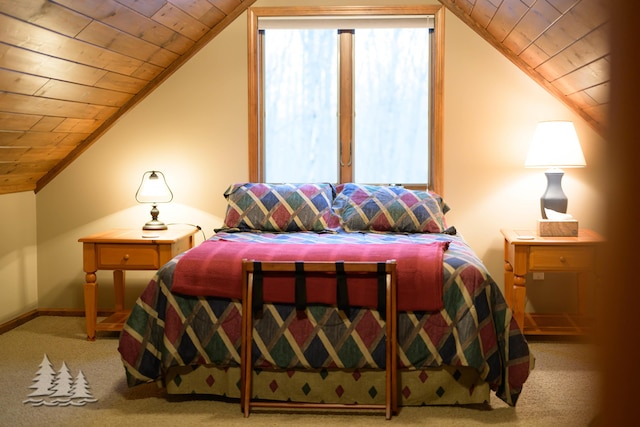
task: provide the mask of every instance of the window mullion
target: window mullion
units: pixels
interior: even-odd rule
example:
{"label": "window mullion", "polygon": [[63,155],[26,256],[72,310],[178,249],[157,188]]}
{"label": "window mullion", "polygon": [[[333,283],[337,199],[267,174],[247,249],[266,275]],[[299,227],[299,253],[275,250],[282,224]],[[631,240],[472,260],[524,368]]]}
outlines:
{"label": "window mullion", "polygon": [[353,66],[353,42],[354,30],[339,30],[339,113],[339,151],[340,155],[339,168],[339,176],[340,182],[349,182],[353,181],[353,134],[354,124],[353,79],[354,75]]}

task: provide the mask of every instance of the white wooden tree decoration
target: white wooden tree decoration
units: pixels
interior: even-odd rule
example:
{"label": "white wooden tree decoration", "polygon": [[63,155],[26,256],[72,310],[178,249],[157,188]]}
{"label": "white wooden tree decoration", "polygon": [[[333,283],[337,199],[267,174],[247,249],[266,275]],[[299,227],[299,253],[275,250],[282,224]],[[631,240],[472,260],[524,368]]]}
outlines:
{"label": "white wooden tree decoration", "polygon": [[33,379],[33,383],[29,388],[34,389],[23,402],[25,404],[29,403],[33,406],[82,406],[88,403],[96,402],[98,399],[94,398],[90,391],[90,387],[84,374],[81,369],[74,379],[70,370],[64,360],[59,371],[56,373],[46,353],[45,353],[36,375]]}

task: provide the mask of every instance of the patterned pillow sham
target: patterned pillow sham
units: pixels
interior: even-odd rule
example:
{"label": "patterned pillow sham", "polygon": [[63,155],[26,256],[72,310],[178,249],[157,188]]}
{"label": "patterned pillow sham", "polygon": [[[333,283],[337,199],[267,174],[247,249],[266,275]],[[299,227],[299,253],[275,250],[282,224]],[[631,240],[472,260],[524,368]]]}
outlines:
{"label": "patterned pillow sham", "polygon": [[447,229],[443,211],[449,209],[440,196],[430,192],[411,190],[396,186],[379,186],[348,183],[337,186],[337,195],[334,201],[334,211],[339,215],[341,224],[345,231],[371,231],[417,233],[425,232],[436,233],[442,233]]}
{"label": "patterned pillow sham", "polygon": [[443,215],[450,211],[450,208],[440,195],[430,190],[425,191],[432,197],[435,199],[443,214]]}
{"label": "patterned pillow sham", "polygon": [[332,202],[335,195],[335,187],[330,184],[278,184],[256,183],[238,183],[230,186],[224,194],[228,202],[224,223],[225,228],[243,231],[259,231],[280,232],[303,231],[326,231],[334,229],[338,226],[339,221],[332,211]]}

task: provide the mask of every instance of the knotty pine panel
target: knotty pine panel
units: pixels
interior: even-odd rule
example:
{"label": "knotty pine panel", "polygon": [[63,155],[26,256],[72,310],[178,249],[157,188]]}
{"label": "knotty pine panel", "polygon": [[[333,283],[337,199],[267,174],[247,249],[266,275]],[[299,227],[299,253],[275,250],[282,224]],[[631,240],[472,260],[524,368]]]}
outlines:
{"label": "knotty pine panel", "polygon": [[228,15],[232,13],[237,6],[238,8],[238,2],[235,0],[217,0],[211,2],[214,3],[214,8],[221,11],[226,15]]}
{"label": "knotty pine panel", "polygon": [[96,130],[100,126],[104,123],[105,119],[100,120],[94,119],[79,119],[65,118],[54,130],[54,132],[81,133],[90,133]]}
{"label": "knotty pine panel", "polygon": [[0,146],[0,162],[4,163],[9,162],[18,162],[25,153],[30,150],[30,147],[4,147]]}
{"label": "knotty pine panel", "polygon": [[14,174],[10,172],[4,172],[0,164],[0,194],[4,194],[31,191],[35,190],[38,179],[43,175],[40,174]]}
{"label": "knotty pine panel", "polygon": [[65,139],[69,135],[66,133],[42,132],[28,132],[24,131],[18,132],[11,132],[2,130],[0,133],[0,146],[28,146],[32,147],[52,145],[56,145]]}
{"label": "knotty pine panel", "polygon": [[176,59],[178,55],[155,45],[117,30],[104,24],[100,23],[94,21],[78,34],[77,39],[111,50],[132,58],[145,62],[152,60],[156,65],[164,68]]}
{"label": "knotty pine panel", "polygon": [[52,57],[47,55],[21,48],[6,45],[0,43],[0,67],[13,70],[18,72],[57,79],[87,85],[95,85],[108,71],[70,61]]}
{"label": "knotty pine panel", "polygon": [[517,58],[525,64],[532,69],[534,69],[549,59],[551,57],[534,43],[526,48]]}
{"label": "knotty pine panel", "polygon": [[138,68],[141,61],[71,38],[56,33],[0,14],[0,39],[7,43],[55,57],[125,74],[129,74]]}
{"label": "knotty pine panel", "polygon": [[565,13],[575,5],[577,0],[545,0],[563,15]]}
{"label": "knotty pine panel", "polygon": [[[197,19],[210,28],[214,27],[218,24],[225,18],[226,18],[227,14],[215,7],[210,8],[206,14]],[[233,8],[230,9],[233,10]]]}
{"label": "knotty pine panel", "polygon": [[481,27],[486,29],[497,11],[497,7],[488,0],[477,0],[472,10],[470,15],[473,20]]}
{"label": "knotty pine panel", "polygon": [[50,116],[42,116],[38,122],[30,129],[30,131],[43,132],[52,132],[61,124],[65,117],[55,116],[56,117]]}
{"label": "knotty pine panel", "polygon": [[0,105],[5,105],[10,106],[15,113],[29,114],[47,116],[71,117],[76,118],[88,118],[104,117],[109,114],[113,114],[116,110],[112,107],[89,105],[82,103],[29,96],[7,93],[0,93]]}
{"label": "knotty pine panel", "polygon": [[38,161],[36,162],[14,162],[0,163],[0,175],[9,174],[16,176],[18,175],[33,176],[38,176],[44,173],[54,166],[58,162],[54,161]]}
{"label": "knotty pine panel", "polygon": [[46,84],[49,79],[21,73],[0,68],[0,91],[13,92],[28,95],[32,95],[36,93],[39,88]]}
{"label": "knotty pine panel", "polygon": [[552,6],[544,0],[538,0],[532,7],[515,26],[513,30],[504,40],[504,46],[511,50],[518,56],[551,25],[556,20],[560,17],[560,13]]}
{"label": "knotty pine panel", "polygon": [[88,2],[84,0],[58,0],[58,2],[68,7],[81,12],[85,15],[139,39],[181,55],[193,45],[193,41],[160,24],[141,13],[113,0],[102,0],[98,2]]}
{"label": "knotty pine panel", "polygon": [[517,2],[502,2],[488,26],[487,29],[497,40],[501,42],[511,33],[514,28],[527,13],[528,7],[519,1]]}
{"label": "knotty pine panel", "polygon": [[108,90],[54,80],[50,80],[33,95],[49,98],[99,105],[117,107],[121,106],[133,96],[131,94],[112,90]]}
{"label": "knotty pine panel", "polygon": [[8,112],[0,111],[0,129],[7,131],[25,131],[31,129],[40,120],[40,116],[33,115],[19,114]]}
{"label": "knotty pine panel", "polygon": [[[109,72],[103,75],[100,80],[96,82],[94,86],[99,88],[117,91],[130,94],[135,94],[137,93],[148,84],[148,80],[130,76],[126,76],[121,74]],[[147,75],[151,74],[151,71],[147,71]]]}
{"label": "knotty pine panel", "polygon": [[542,64],[536,69],[540,74],[548,80],[552,81],[575,70],[575,68],[584,66],[591,62],[603,57],[608,54],[609,48],[606,39],[609,29],[606,23],[572,44],[549,60]]}
{"label": "knotty pine panel", "polygon": [[209,29],[208,27],[170,3],[166,3],[156,14],[153,15],[152,19],[160,23],[161,23],[195,42],[205,35]]}
{"label": "knotty pine panel", "polygon": [[178,59],[179,55],[162,48],[156,48],[145,61],[155,66],[161,67],[163,69],[168,67],[174,62]]}
{"label": "knotty pine panel", "polygon": [[53,161],[57,162],[63,159],[72,151],[73,147],[65,146],[55,146],[53,147],[0,147],[0,161],[28,162],[49,161]]}
{"label": "knotty pine panel", "polygon": [[118,0],[118,2],[140,13],[145,16],[150,17],[154,15],[165,5],[166,1],[164,0],[148,0],[144,1],[134,0]]}
{"label": "knotty pine panel", "polygon": [[576,70],[552,82],[552,84],[564,93],[568,94],[589,88],[597,84],[603,83],[609,81],[609,70],[610,66],[609,62],[606,58],[602,58]]}
{"label": "knotty pine panel", "polygon": [[171,0],[172,5],[173,4],[186,13],[208,27],[211,28],[226,16],[222,11],[214,7],[211,7],[211,4],[204,2],[194,2],[191,0]]}
{"label": "knotty pine panel", "polygon": [[143,62],[130,76],[143,80],[147,81],[146,80],[150,81],[156,77],[165,70],[164,69],[149,63]]}
{"label": "knotty pine panel", "polygon": [[585,108],[591,107],[600,104],[596,99],[591,96],[587,89],[569,94],[571,95],[567,95],[568,100],[569,99],[577,105],[581,105]]}
{"label": "knotty pine panel", "polygon": [[[590,33],[592,29],[601,26],[609,19],[602,9],[591,5],[598,5],[598,0],[596,0],[578,2],[575,7],[571,9],[554,23],[536,42],[538,46],[551,56],[553,56],[568,46]],[[596,16],[591,16],[591,13],[598,13],[598,11],[604,12]]]}
{"label": "knotty pine panel", "polygon": [[582,0],[575,3],[577,4],[567,12],[567,16],[571,16],[584,27],[585,27],[589,30],[600,26],[610,20],[609,9],[607,6],[608,0]]}
{"label": "knotty pine panel", "polygon": [[56,32],[73,38],[78,33],[91,22],[91,19],[68,8],[63,7],[56,3],[50,1],[40,0],[0,0],[0,8],[6,15],[13,16],[27,22]]}
{"label": "knotty pine panel", "polygon": [[608,80],[607,82],[593,86],[582,91],[587,94],[590,98],[594,100],[596,104],[605,104],[609,103],[610,99],[610,83]]}
{"label": "knotty pine panel", "polygon": [[470,15],[472,10],[475,5],[475,0],[452,0],[452,4],[453,3],[466,15]]}
{"label": "knotty pine panel", "polygon": [[91,134],[90,133],[72,132],[70,133],[63,133],[64,137],[58,144],[59,146],[63,146],[77,147],[80,143],[88,138]]}

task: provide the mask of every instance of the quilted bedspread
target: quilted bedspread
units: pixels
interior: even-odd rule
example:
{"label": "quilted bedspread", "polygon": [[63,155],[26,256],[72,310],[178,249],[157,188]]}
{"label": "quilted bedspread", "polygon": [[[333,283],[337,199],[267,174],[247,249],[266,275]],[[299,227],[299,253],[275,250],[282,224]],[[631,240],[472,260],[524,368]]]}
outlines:
{"label": "quilted bedspread", "polygon": [[[472,250],[460,236],[440,234],[341,233],[335,234],[296,233],[219,233],[211,238],[241,242],[295,244],[326,244],[347,243],[351,244],[424,243],[446,240],[449,245],[443,256],[443,309],[431,311],[403,311],[398,314],[398,357],[400,369],[419,369],[446,366],[468,366],[476,369],[498,397],[510,405],[515,405],[533,365],[533,358],[527,343],[497,285]],[[239,366],[241,338],[241,303],[238,299],[183,295],[172,292],[173,272],[183,255],[179,255],[158,270],[136,302],[120,337],[119,347],[129,386],[161,379],[169,367],[212,364],[222,367]],[[384,366],[384,323],[374,310],[362,308],[344,313],[332,307],[310,305],[302,316],[289,304],[266,304],[262,316],[255,319],[254,330],[255,341],[253,354],[255,366],[262,368],[288,369],[379,369]]]}

